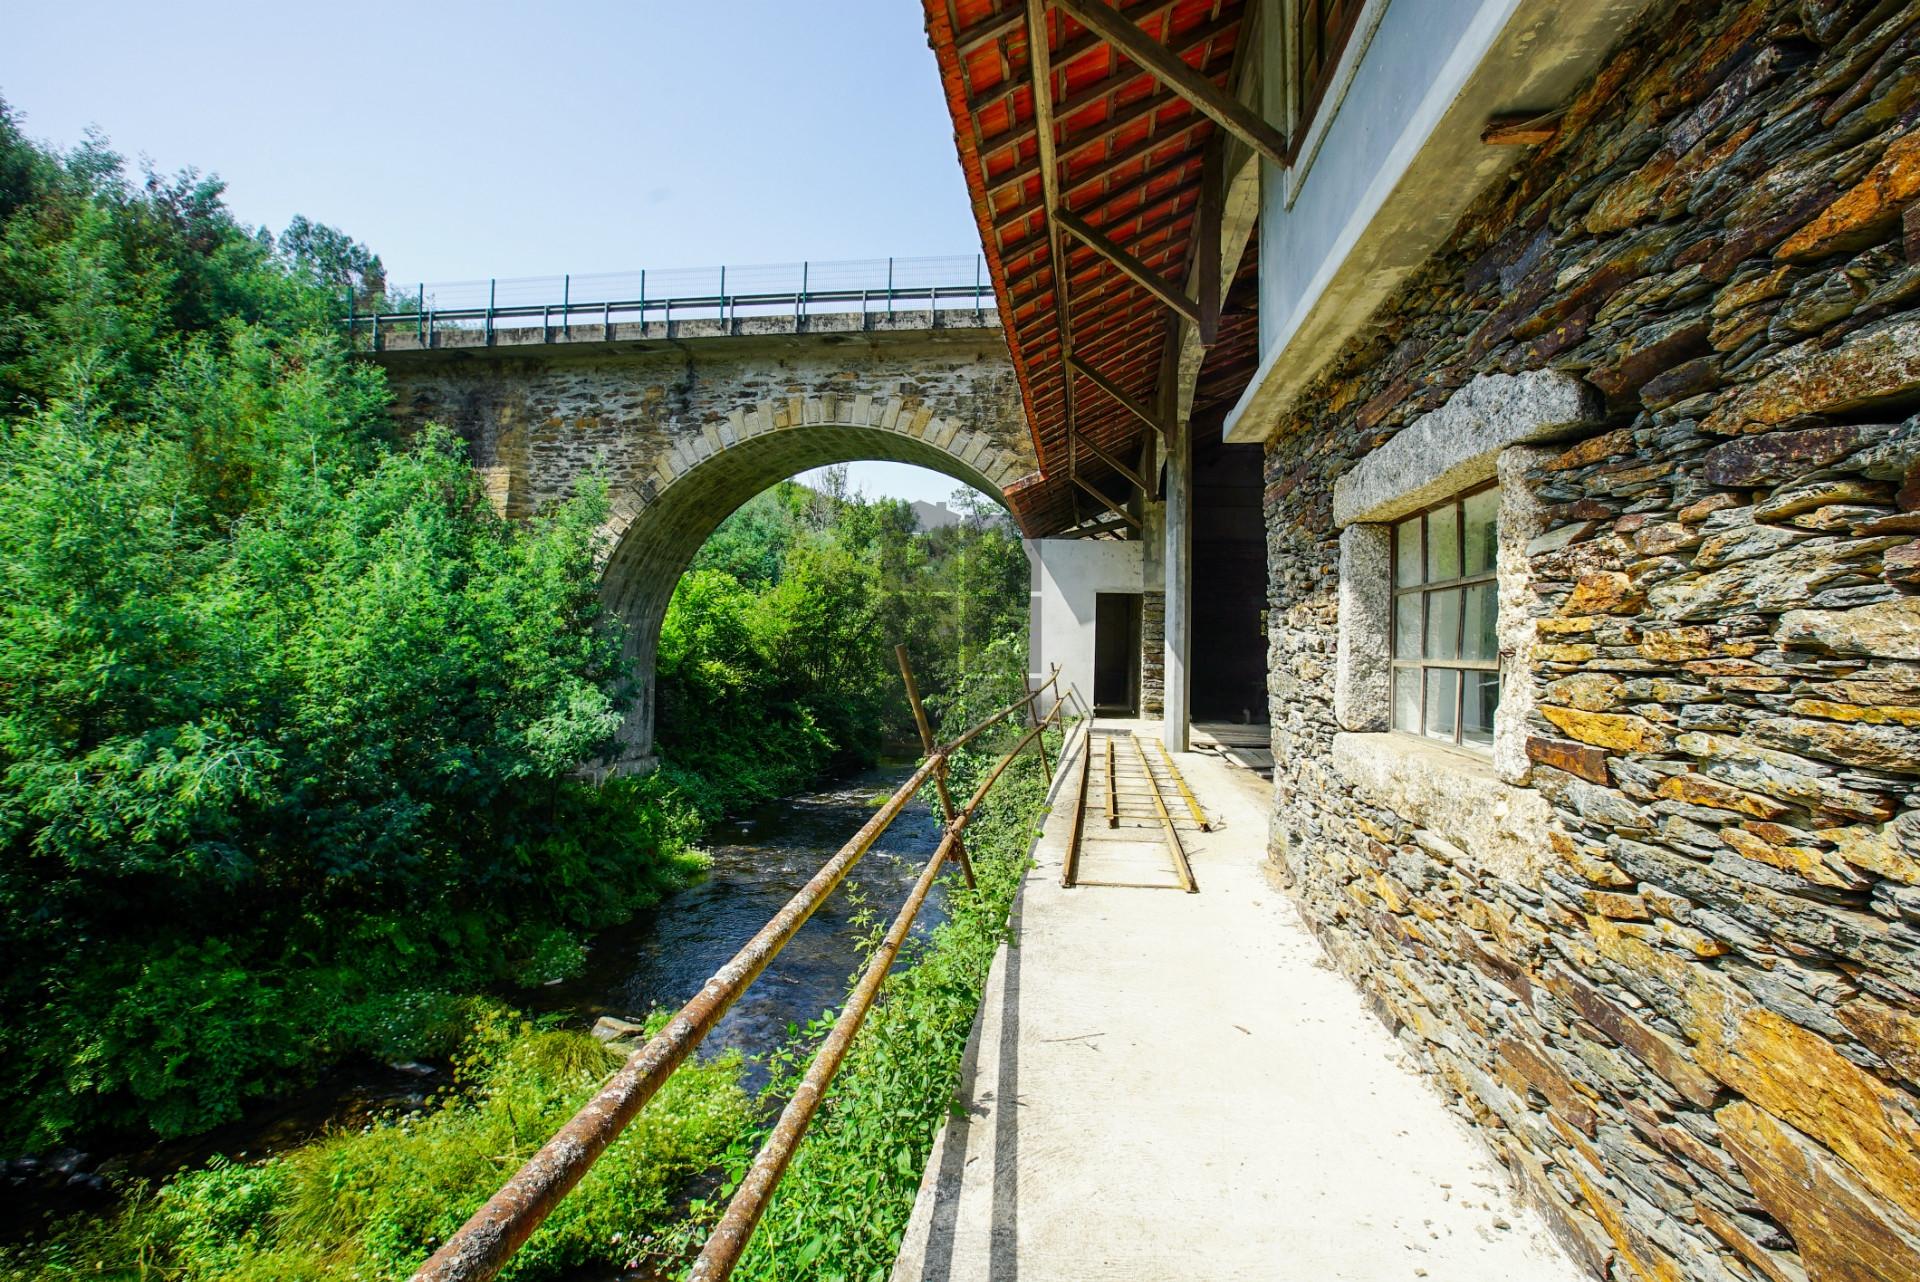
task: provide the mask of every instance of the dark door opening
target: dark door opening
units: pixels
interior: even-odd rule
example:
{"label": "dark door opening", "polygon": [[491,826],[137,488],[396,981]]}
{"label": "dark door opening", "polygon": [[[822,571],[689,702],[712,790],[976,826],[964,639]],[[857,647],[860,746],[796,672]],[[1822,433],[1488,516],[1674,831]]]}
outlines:
{"label": "dark door opening", "polygon": [[1142,595],[1137,593],[1098,593],[1096,597],[1094,641],[1093,700],[1096,712],[1130,716],[1136,715],[1138,707],[1140,644]]}

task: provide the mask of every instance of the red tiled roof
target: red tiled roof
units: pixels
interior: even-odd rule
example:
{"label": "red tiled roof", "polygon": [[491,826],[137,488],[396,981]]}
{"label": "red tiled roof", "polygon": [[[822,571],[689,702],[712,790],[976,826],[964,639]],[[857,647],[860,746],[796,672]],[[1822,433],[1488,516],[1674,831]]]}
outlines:
{"label": "red tiled roof", "polygon": [[[1099,504],[1071,484],[1066,456],[1069,394],[1079,436],[1126,460],[1135,458],[1143,422],[1084,378],[1066,387],[1029,46],[1026,0],[923,0],[959,150],[1044,479],[1008,495],[1017,517],[1030,537],[1057,532],[1092,514]],[[1117,243],[1150,271],[1183,293],[1197,230],[1203,169],[1214,122],[1063,11],[1047,8],[1060,206]],[[1161,301],[1095,250],[1070,235],[1063,239],[1072,351],[1143,405],[1156,408],[1170,313]],[[1115,5],[1125,18],[1224,89],[1241,33],[1244,4],[1210,0],[1150,0]],[[1201,375],[1202,389],[1219,398],[1217,368],[1232,368],[1243,386],[1258,346],[1251,311],[1239,317],[1225,315]],[[1078,473],[1116,500],[1125,500],[1129,484],[1084,451]]]}

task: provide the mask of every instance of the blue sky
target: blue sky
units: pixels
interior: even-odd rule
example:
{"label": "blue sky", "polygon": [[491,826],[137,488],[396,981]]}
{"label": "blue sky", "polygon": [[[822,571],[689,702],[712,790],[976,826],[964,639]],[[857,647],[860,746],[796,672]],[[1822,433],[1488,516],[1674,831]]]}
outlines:
{"label": "blue sky", "polygon": [[[33,136],[65,148],[97,125],[120,152],[168,171],[191,165],[222,176],[239,217],[278,231],[297,213],[340,227],[380,252],[393,280],[442,280],[787,261],[974,253],[978,243],[919,6],[910,0],[557,3],[539,6],[480,0],[298,5],[170,0],[162,4],[29,0],[9,13],[0,45],[0,89]],[[872,492],[942,500],[958,483],[922,469],[880,463],[855,465],[854,483]]]}

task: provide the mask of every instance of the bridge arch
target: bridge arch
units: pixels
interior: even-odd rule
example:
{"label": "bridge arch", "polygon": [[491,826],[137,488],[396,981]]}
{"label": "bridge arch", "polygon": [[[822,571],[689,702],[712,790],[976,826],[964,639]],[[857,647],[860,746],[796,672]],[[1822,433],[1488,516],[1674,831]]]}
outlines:
{"label": "bridge arch", "polygon": [[707,539],[734,510],[775,483],[816,467],[860,461],[895,461],[935,469],[1004,503],[1006,486],[1031,472],[1031,458],[1003,448],[985,433],[967,430],[958,419],[942,417],[907,397],[799,398],[735,413],[725,426],[703,434],[704,449],[687,449],[661,460],[652,476],[617,493],[606,531],[612,541],[602,578],[602,597],[628,627],[628,652],[640,681],[640,696],[622,731],[616,770],[644,769],[652,760],[657,706],[655,664],[659,635],[675,586]]}
{"label": "bridge arch", "polygon": [[466,440],[495,504],[509,516],[525,516],[571,493],[589,471],[607,475],[614,486],[601,588],[604,601],[623,618],[642,693],[621,734],[614,771],[644,769],[653,759],[656,702],[654,668],[659,631],[675,585],[705,540],[739,505],[776,482],[814,467],[864,460],[900,461],[935,469],[1000,500],[1034,476],[1037,464],[1005,338],[994,318],[923,310],[487,330],[391,331],[373,355],[385,369],[402,431],[430,422],[444,423]]}

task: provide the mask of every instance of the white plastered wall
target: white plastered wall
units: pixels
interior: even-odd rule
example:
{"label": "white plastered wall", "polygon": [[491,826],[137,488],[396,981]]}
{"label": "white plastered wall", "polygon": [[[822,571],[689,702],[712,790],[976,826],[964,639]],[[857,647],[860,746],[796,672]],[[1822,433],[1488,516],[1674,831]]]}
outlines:
{"label": "white plastered wall", "polygon": [[1034,685],[1045,680],[1056,663],[1060,667],[1062,683],[1078,691],[1082,701],[1091,701],[1094,654],[1095,601],[1099,593],[1138,593],[1144,591],[1144,546],[1143,542],[1084,539],[1043,539],[1024,542],[1031,569],[1031,605],[1029,639],[1029,676]]}

